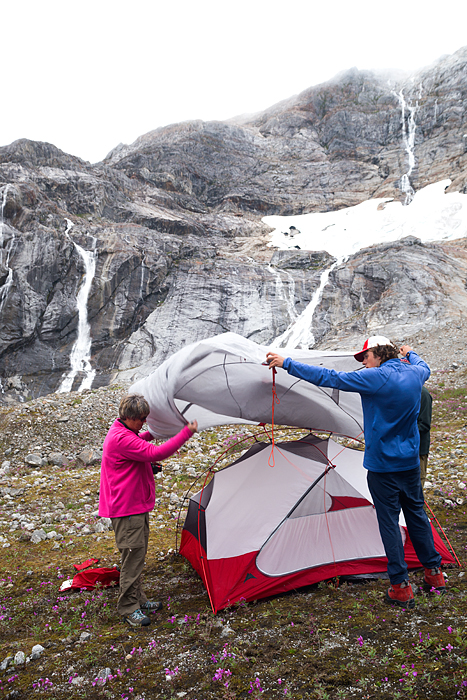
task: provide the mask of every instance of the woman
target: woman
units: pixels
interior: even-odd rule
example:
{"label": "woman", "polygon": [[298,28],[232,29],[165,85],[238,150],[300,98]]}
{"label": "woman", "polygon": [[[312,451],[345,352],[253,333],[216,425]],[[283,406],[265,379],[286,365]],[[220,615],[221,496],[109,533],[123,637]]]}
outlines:
{"label": "woman", "polygon": [[167,458],[177,451],[197,430],[197,421],[188,424],[176,436],[159,446],[148,443],[154,438],[150,432],[139,433],[150,411],[149,404],[142,395],[132,394],[123,398],[119,407],[119,417],[111,427],[104,441],[101,470],[99,516],[111,518],[117,546],[121,553],[120,588],[117,609],[125,622],[136,627],[150,625],[150,620],[146,613],[159,610],[162,606],[160,602],[148,600],[141,587],[141,575],[148,547],[149,531],[149,513],[155,506],[155,483],[151,462]]}

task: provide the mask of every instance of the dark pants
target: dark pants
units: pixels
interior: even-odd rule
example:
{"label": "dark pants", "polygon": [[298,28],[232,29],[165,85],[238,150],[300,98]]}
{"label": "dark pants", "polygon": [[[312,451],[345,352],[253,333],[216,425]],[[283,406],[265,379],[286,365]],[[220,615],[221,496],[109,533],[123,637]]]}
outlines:
{"label": "dark pants", "polygon": [[141,575],[144,565],[148,546],[149,534],[149,513],[145,513],[111,519],[115,535],[116,544],[121,554],[120,587],[120,594],[118,599],[117,608],[119,615],[129,615],[140,607],[142,603],[146,602],[147,598],[141,587]]}
{"label": "dark pants", "polygon": [[420,479],[420,472],[419,467],[411,470],[399,472],[376,472],[368,471],[367,477],[368,485],[376,510],[380,534],[388,561],[387,571],[392,584],[399,584],[408,578],[408,570],[404,558],[404,549],[399,524],[399,516],[401,508],[404,514],[409,535],[418,558],[424,567],[432,569],[441,565],[441,557],[434,547],[432,529],[424,509],[424,499]]}

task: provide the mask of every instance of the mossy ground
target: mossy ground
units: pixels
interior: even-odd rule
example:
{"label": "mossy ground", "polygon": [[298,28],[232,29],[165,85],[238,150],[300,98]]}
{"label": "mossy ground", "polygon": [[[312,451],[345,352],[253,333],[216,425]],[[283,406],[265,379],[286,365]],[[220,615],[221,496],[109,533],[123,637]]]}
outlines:
{"label": "mossy ground", "polygon": [[[237,605],[213,615],[204,585],[188,563],[175,552],[177,524],[163,499],[157,511],[164,514],[162,528],[153,520],[144,584],[148,595],[163,602],[163,611],[154,614],[151,626],[138,630],[124,626],[115,612],[116,590],[110,589],[67,594],[58,592],[61,581],[74,575],[73,565],[95,555],[103,566],[119,563],[112,532],[100,536],[77,537],[56,551],[49,540],[34,546],[16,539],[9,548],[0,550],[0,661],[22,649],[28,655],[35,643],[47,647],[39,660],[0,672],[0,697],[152,698],[183,698],[193,700],[256,698],[319,698],[432,699],[461,698],[467,696],[467,588],[463,574],[467,521],[464,505],[448,508],[432,489],[426,498],[461,559],[461,567],[448,570],[448,588],[445,596],[424,593],[421,571],[410,574],[417,602],[415,609],[407,611],[384,604],[384,593],[388,585],[384,579],[358,585],[335,580],[268,599]],[[462,411],[466,393],[435,386],[435,429],[432,434],[433,452],[440,460],[463,440],[465,421]],[[217,435],[214,430],[200,437],[200,460],[215,450]],[[81,490],[96,493],[98,475],[79,468]],[[181,489],[190,487],[192,478],[181,473],[171,476]],[[101,686],[96,678],[100,669],[111,668],[111,677]],[[27,499],[40,499],[40,485],[28,490]],[[89,641],[79,641],[83,630],[92,633]],[[61,497],[73,506],[73,491]]]}

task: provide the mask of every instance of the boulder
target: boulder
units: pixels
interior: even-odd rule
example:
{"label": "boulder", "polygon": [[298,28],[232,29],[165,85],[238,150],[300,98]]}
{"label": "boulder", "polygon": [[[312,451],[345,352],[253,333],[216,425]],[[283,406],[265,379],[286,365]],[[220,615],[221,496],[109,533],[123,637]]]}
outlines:
{"label": "boulder", "polygon": [[100,463],[102,459],[102,450],[96,450],[93,448],[86,448],[80,452],[77,456],[77,461],[86,466],[93,466]]}
{"label": "boulder", "polygon": [[46,539],[48,537],[47,536],[46,532],[42,529],[37,529],[39,530],[34,530],[31,536],[30,541],[34,544],[36,544]]}

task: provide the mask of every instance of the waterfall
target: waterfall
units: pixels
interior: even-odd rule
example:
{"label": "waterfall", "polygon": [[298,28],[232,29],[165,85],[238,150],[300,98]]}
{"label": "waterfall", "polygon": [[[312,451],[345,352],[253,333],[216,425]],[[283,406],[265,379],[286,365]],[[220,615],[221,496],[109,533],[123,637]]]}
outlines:
{"label": "waterfall", "polygon": [[342,256],[321,273],[320,283],[311,300],[304,310],[289,327],[286,331],[271,343],[276,347],[291,349],[301,348],[307,349],[313,346],[315,342],[312,326],[312,321],[313,315],[321,299],[324,288],[328,281],[331,271],[344,260]]}
{"label": "waterfall", "polygon": [[65,233],[70,239],[83,260],[85,267],[84,279],[77,295],[76,302],[78,313],[78,335],[71,352],[70,359],[71,368],[69,372],[64,378],[57,392],[62,393],[71,391],[75,377],[79,373],[83,371],[85,375],[79,387],[78,392],[91,388],[96,372],[92,367],[90,361],[92,341],[87,313],[87,303],[93,279],[95,274],[96,262],[95,239],[93,239],[93,252],[84,249],[71,239],[69,232],[74,223],[67,219],[67,228]]}
{"label": "waterfall", "polygon": [[[411,174],[415,165],[415,158],[414,151],[416,126],[415,117],[418,110],[418,101],[416,101],[415,106],[410,103],[406,103],[402,88],[396,95],[398,99],[401,109],[402,137],[408,160],[408,170],[401,178],[400,183],[400,187],[405,196],[404,206],[410,204],[415,194],[410,181]],[[419,98],[421,95],[421,91],[422,87],[420,85]],[[406,120],[406,111],[408,111],[408,116]]]}
{"label": "waterfall", "polygon": [[285,289],[281,273],[270,264],[269,263],[268,269],[275,278],[275,293],[277,298],[285,303],[290,323],[293,323],[297,317],[297,313],[295,307],[295,281],[291,274],[285,271],[284,273],[288,279],[287,292]]}
{"label": "waterfall", "polygon": [[9,184],[8,184],[4,186],[2,194],[1,219],[0,217],[0,245],[4,244],[3,243],[4,216],[4,210],[6,203],[8,190],[10,186]]}
{"label": "waterfall", "polygon": [[[10,256],[14,242],[14,235],[6,252],[6,258],[5,265],[8,270],[8,274],[7,279],[0,291],[0,314],[3,309],[4,304],[8,295],[8,293],[13,281],[13,270],[9,265]],[[2,202],[0,220],[0,247],[2,259],[3,262],[4,223],[4,211],[7,199],[7,195],[10,185],[8,184],[3,188],[2,198]]]}

